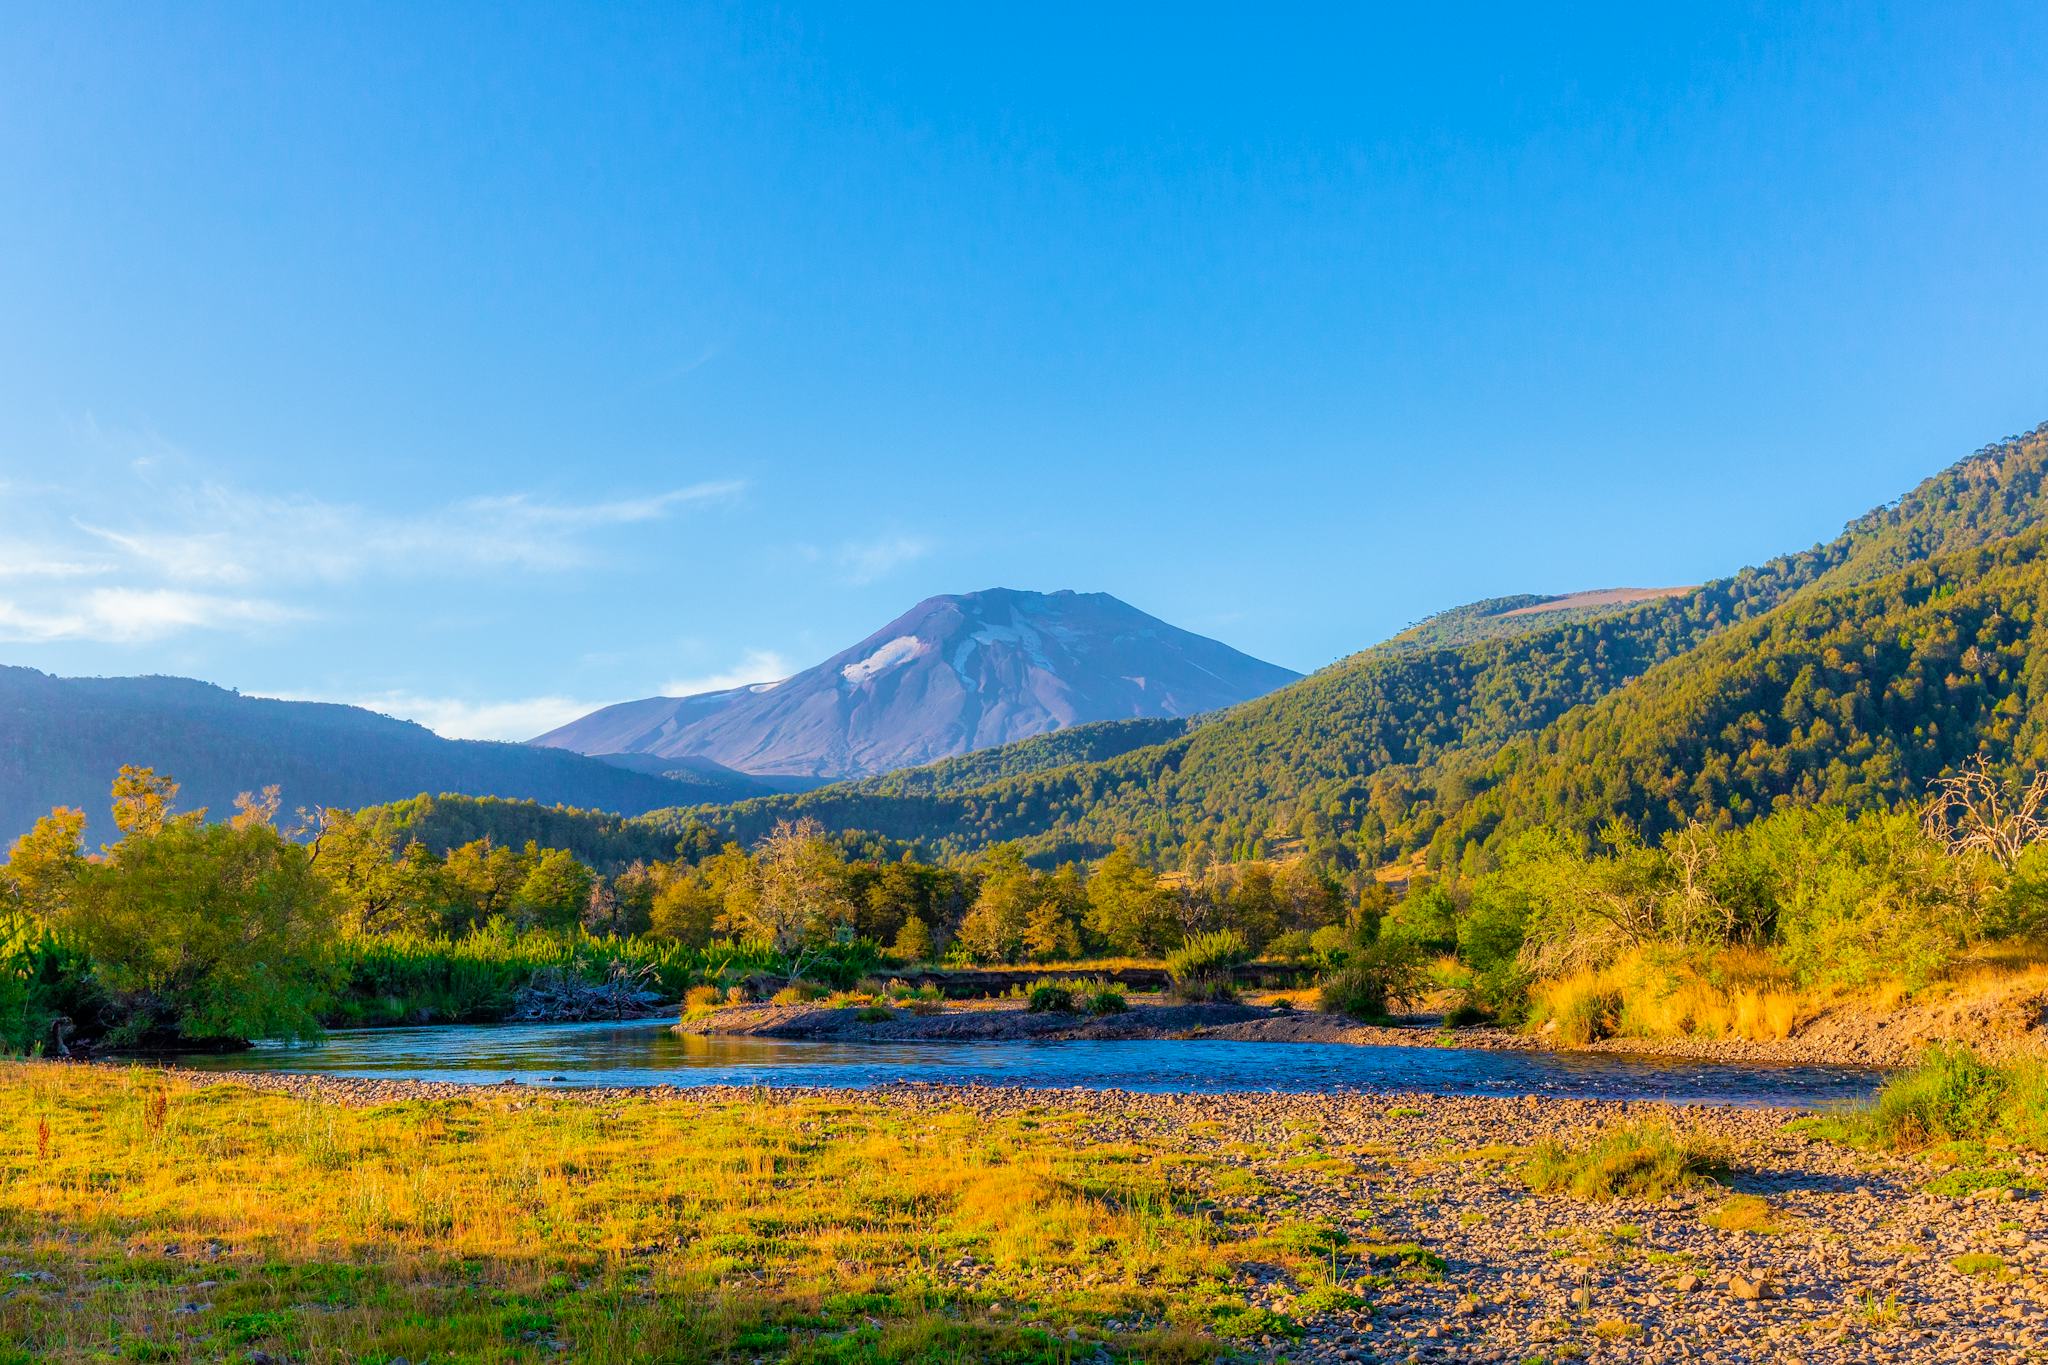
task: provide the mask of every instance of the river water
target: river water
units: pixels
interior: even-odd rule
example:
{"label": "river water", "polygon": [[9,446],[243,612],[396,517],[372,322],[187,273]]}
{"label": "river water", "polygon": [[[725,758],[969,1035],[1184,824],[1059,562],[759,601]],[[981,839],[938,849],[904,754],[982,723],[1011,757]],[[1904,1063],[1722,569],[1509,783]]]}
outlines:
{"label": "river water", "polygon": [[265,1045],[245,1053],[182,1060],[181,1065],[205,1069],[285,1071],[364,1077],[480,1082],[516,1081],[542,1087],[741,1085],[869,1087],[899,1082],[970,1083],[1166,1092],[1300,1092],[1391,1091],[1469,1095],[1548,1096],[1822,1108],[1863,1098],[1882,1080],[1880,1072],[1850,1067],[1716,1064],[1669,1058],[1307,1043],[1264,1043],[1193,1039],[848,1043],[677,1035],[665,1019],[622,1023],[429,1027],[335,1032],[311,1045]]}

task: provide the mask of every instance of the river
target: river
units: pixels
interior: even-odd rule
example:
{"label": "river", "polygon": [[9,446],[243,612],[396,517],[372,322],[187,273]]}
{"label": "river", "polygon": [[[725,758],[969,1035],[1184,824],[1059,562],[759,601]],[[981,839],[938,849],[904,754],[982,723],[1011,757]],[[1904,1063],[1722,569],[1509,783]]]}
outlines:
{"label": "river", "polygon": [[1298,1092],[1389,1091],[1472,1095],[1568,1097],[1821,1108],[1865,1098],[1883,1077],[1876,1071],[1849,1067],[1715,1063],[1625,1055],[1189,1039],[844,1043],[677,1035],[665,1019],[622,1023],[427,1027],[334,1032],[314,1044],[266,1045],[238,1054],[183,1059],[181,1065],[198,1069],[302,1072],[348,1076],[490,1083],[513,1080],[538,1087],[613,1087],[729,1085],[870,1087],[903,1082],[1069,1087],[1156,1092]]}

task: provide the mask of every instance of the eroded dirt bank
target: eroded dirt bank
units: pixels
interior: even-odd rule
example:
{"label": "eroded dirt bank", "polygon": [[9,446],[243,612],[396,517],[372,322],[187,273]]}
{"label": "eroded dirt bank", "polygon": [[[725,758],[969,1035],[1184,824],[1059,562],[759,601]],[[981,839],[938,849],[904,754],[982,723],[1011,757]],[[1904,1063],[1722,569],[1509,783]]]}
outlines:
{"label": "eroded dirt bank", "polygon": [[[903,1041],[1208,1038],[1247,1041],[1341,1043],[1521,1050],[1552,1048],[1546,1036],[1484,1026],[1446,1029],[1434,1018],[1374,1026],[1306,1009],[1250,1004],[1175,1004],[1136,999],[1122,1014],[1031,1013],[1017,1000],[953,1002],[920,1010],[891,1006],[886,1019],[855,1008],[797,1004],[728,1006],[685,1018],[678,1029],[697,1034],[805,1039]],[[1971,985],[1887,1010],[1841,1005],[1805,1022],[1788,1038],[1763,1041],[1720,1038],[1609,1038],[1586,1045],[1582,1051],[1670,1056],[1722,1062],[1775,1062],[1885,1067],[1910,1064],[1933,1041],[1962,1042],[1994,1058],[2048,1053],[2048,975],[2031,973]]]}

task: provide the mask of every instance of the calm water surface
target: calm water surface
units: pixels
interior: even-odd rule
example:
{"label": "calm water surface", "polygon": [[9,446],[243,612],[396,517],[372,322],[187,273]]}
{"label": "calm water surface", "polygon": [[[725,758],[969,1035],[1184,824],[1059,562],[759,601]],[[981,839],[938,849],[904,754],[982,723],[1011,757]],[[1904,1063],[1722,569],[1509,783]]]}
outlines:
{"label": "calm water surface", "polygon": [[249,1053],[186,1060],[182,1065],[217,1070],[270,1070],[366,1077],[483,1082],[513,1080],[536,1086],[783,1085],[866,1087],[899,1082],[972,1083],[1168,1092],[1271,1091],[1275,1092],[1422,1091],[1448,1094],[1649,1099],[1688,1103],[1822,1107],[1860,1098],[1873,1091],[1882,1074],[1864,1069],[1814,1066],[1733,1066],[1668,1059],[1307,1043],[1262,1043],[1209,1040],[1115,1040],[844,1043],[677,1035],[665,1019],[623,1023],[435,1027],[335,1032],[314,1045],[264,1045]]}

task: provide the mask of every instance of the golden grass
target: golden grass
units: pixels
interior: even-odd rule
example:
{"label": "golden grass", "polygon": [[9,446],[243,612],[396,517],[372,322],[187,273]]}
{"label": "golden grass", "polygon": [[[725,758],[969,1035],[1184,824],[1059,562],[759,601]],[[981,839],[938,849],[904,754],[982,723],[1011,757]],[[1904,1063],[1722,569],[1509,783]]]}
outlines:
{"label": "golden grass", "polygon": [[254,1349],[304,1362],[534,1358],[559,1348],[572,1360],[1066,1360],[1104,1348],[1113,1358],[1198,1359],[1213,1353],[1218,1303],[1241,1303],[1250,1281],[1238,1258],[1260,1224],[1235,1229],[1204,1158],[1137,1145],[1089,1145],[1084,1121],[1054,1112],[1004,1118],[870,1100],[766,1095],[604,1099],[493,1094],[358,1108],[133,1070],[0,1063],[0,1277],[0,1362],[239,1359]]}
{"label": "golden grass", "polygon": [[1702,1215],[1702,1222],[1721,1231],[1765,1235],[1775,1235],[1784,1231],[1784,1221],[1776,1208],[1764,1197],[1746,1194],[1735,1194]]}
{"label": "golden grass", "polygon": [[[1604,967],[1538,982],[1532,990],[1532,1018],[1554,1026],[1561,1042],[1578,1045],[1607,1036],[1731,1038],[1758,1041],[1782,1041],[1835,1003],[1835,993],[1798,988],[1766,954],[1753,950],[1728,949],[1701,963],[1635,951]],[[1894,984],[1891,999],[1896,1004],[1901,989]],[[1858,999],[1873,1000],[1872,992],[1862,992]]]}

